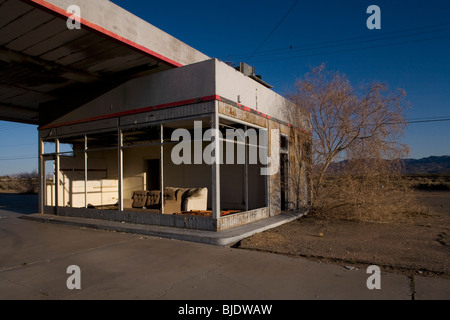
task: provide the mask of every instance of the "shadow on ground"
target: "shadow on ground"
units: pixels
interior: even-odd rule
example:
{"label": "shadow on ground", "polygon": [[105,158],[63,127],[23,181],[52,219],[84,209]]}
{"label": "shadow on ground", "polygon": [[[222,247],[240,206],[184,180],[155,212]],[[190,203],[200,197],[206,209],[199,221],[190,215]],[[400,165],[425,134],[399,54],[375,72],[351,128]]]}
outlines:
{"label": "shadow on ground", "polygon": [[34,194],[22,194],[4,193],[0,193],[0,211],[8,211],[20,214],[33,214],[38,212],[38,195]]}

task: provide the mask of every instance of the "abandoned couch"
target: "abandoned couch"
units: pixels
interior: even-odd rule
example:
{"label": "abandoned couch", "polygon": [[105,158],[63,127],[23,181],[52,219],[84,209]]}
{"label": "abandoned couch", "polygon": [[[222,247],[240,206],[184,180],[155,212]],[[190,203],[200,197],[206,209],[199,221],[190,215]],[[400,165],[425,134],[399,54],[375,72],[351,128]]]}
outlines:
{"label": "abandoned couch", "polygon": [[[207,210],[207,202],[208,188],[182,188],[166,187],[164,190],[164,214],[170,214],[180,212],[199,211],[203,211]],[[153,209],[159,210],[161,205],[161,192],[157,190],[148,191],[144,190],[133,192],[132,201],[132,208]]]}

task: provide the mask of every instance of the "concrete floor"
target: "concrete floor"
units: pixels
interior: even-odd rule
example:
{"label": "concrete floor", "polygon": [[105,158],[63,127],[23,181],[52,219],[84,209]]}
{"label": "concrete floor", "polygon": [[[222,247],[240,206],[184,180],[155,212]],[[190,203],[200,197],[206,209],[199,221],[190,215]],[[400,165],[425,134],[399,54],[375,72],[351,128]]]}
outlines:
{"label": "concrete floor", "polygon": [[[416,277],[413,286],[406,276],[381,272],[381,290],[369,290],[365,284],[369,276],[365,270],[347,270],[344,266],[318,263],[299,258],[185,241],[121,232],[115,232],[70,225],[51,224],[21,219],[29,210],[24,209],[26,201],[11,197],[0,197],[0,285],[0,299],[41,300],[114,300],[118,299],[135,300],[322,300],[369,300],[378,299],[397,300],[426,299],[450,299],[450,280]],[[70,275],[65,272],[70,265],[79,265],[81,272],[81,290],[68,290],[66,283]]]}

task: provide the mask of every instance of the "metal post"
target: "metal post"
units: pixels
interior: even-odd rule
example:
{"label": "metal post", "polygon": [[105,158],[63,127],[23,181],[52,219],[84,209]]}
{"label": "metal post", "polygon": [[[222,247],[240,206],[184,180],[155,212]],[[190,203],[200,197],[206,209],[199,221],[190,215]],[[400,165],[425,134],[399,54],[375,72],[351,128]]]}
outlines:
{"label": "metal post", "polygon": [[84,135],[84,186],[85,204],[85,208],[89,207],[88,206],[87,199],[87,189],[88,171],[88,160],[87,151],[88,147],[87,142],[87,137],[88,136]]}
{"label": "metal post", "polygon": [[[248,147],[247,141],[248,139],[247,134],[245,134],[244,137],[245,162],[244,175],[244,193],[245,211],[249,211],[249,192],[248,188],[249,184],[248,177],[249,173],[248,162],[249,162],[248,155],[249,154],[248,150],[249,146]],[[247,125],[245,125],[244,130],[245,128],[245,133],[247,133],[248,129]]]}
{"label": "metal post", "polygon": [[44,148],[44,144],[43,140],[39,136],[39,162],[38,166],[40,183],[39,190],[39,213],[43,214],[44,212],[45,199],[46,191],[46,179],[45,168],[45,164],[43,156]]}
{"label": "metal post", "polygon": [[118,199],[118,211],[121,212],[123,211],[123,134],[122,130],[118,127]]}
{"label": "metal post", "polygon": [[55,162],[55,201],[56,213],[58,212],[59,202],[59,197],[60,199],[59,193],[60,167],[59,144],[59,140],[57,137],[55,140],[55,155],[56,153]]}
{"label": "metal post", "polygon": [[160,194],[161,210],[161,214],[164,214],[164,131],[163,124],[160,124]]}
{"label": "metal post", "polygon": [[[270,193],[271,184],[270,175],[267,174],[265,177],[265,182],[266,192],[265,203],[266,207],[269,207],[269,212],[271,212],[272,211],[271,206],[272,200],[271,202]],[[269,157],[269,151],[271,144],[271,140],[270,142],[271,136],[270,131],[271,129],[269,120],[266,120],[266,126],[268,133],[267,131],[268,136],[266,150],[266,157]],[[262,138],[259,135],[258,139]],[[259,148],[261,147],[259,143]]]}
{"label": "metal post", "polygon": [[215,112],[212,116],[212,127],[214,134],[214,161],[212,164],[212,215],[213,219],[218,221],[220,219],[221,211],[220,188],[220,140],[218,135],[219,125],[219,118],[217,100],[216,105]]}

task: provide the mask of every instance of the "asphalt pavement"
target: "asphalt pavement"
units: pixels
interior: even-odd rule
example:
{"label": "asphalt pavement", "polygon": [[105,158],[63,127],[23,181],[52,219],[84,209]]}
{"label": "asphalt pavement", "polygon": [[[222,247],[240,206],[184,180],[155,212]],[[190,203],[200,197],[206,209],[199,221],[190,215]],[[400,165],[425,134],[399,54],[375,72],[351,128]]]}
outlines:
{"label": "asphalt pavement", "polygon": [[[189,241],[184,241],[151,235],[99,229],[77,225],[47,223],[22,219],[34,211],[34,200],[25,196],[0,196],[0,300],[175,300],[184,301],[207,300],[417,300],[448,300],[450,296],[450,280],[417,276],[410,278],[403,275],[382,271],[378,280],[372,277],[376,274],[368,274],[366,269],[353,269],[340,265],[319,263],[299,258]],[[380,289],[369,289],[367,283],[379,280]]]}

